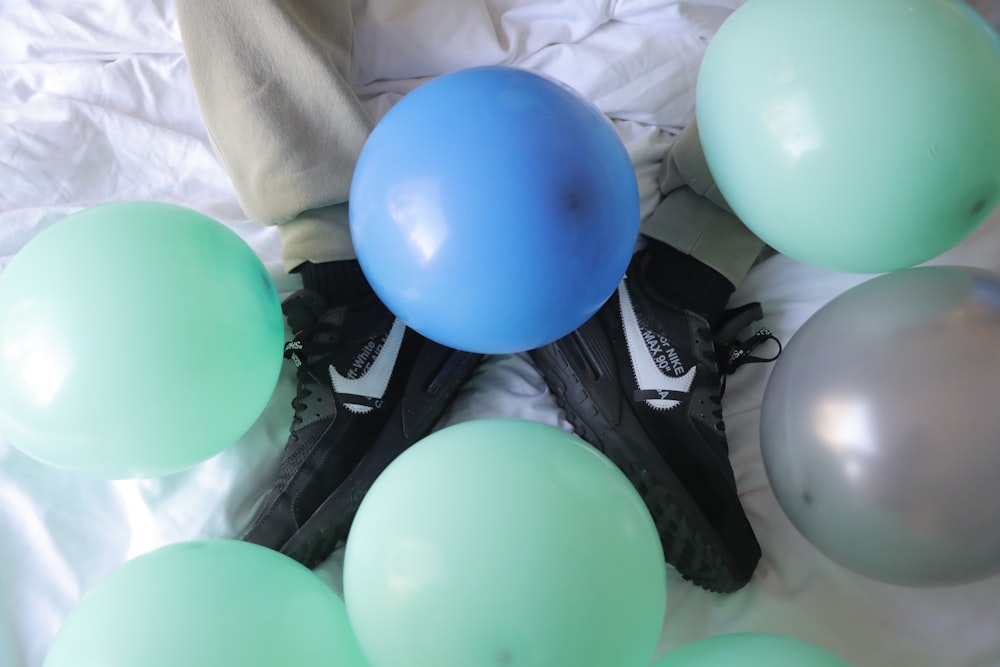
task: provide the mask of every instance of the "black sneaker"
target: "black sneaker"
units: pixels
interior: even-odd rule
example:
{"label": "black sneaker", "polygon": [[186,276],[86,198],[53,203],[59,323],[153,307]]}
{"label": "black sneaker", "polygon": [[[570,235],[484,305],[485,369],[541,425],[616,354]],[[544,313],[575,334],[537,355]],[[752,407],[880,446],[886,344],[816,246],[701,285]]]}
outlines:
{"label": "black sneaker", "polygon": [[286,345],[285,354],[297,367],[298,386],[289,440],[279,466],[277,482],[257,512],[242,539],[278,550],[311,568],[326,558],[343,542],[359,504],[376,477],[406,448],[429,433],[482,356],[456,351],[428,340],[403,324],[373,295],[351,305],[329,308],[319,294],[304,289],[287,298],[282,307],[294,337]]}
{"label": "black sneaker", "polygon": [[[762,552],[741,505],[728,453],[721,407],[721,365],[726,372],[747,361],[764,361],[747,353],[761,341],[774,338],[766,331],[758,332],[749,343],[728,345],[725,363],[717,362],[717,344],[706,321],[695,313],[674,308],[656,298],[641,274],[642,255],[633,261],[617,291],[595,316],[573,333],[530,354],[579,436],[599,449],[623,470],[646,502],[659,532],[667,561],[685,578],[713,592],[732,592],[749,582]],[[739,315],[744,320],[759,318],[759,303],[755,309],[743,309]]]}

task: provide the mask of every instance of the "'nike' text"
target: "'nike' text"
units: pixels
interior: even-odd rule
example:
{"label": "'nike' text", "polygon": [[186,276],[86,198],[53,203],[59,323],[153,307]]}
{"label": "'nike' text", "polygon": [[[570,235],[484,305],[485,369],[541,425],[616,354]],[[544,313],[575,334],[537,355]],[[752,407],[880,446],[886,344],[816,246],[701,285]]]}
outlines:
{"label": "'nike' text", "polygon": [[653,360],[660,370],[664,370],[671,369],[675,375],[679,376],[684,375],[686,371],[675,349],[670,345],[670,341],[663,336],[659,336],[652,332],[643,329],[642,336],[648,347]]}

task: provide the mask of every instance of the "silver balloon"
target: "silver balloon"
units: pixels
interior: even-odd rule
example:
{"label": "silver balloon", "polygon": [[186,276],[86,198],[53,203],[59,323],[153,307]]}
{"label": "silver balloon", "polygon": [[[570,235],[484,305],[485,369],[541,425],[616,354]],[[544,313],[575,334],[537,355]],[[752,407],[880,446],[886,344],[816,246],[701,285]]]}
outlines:
{"label": "silver balloon", "polygon": [[797,331],[774,366],[763,397],[760,430],[762,452],[768,478],[781,507],[800,532],[822,552],[845,567],[877,580],[911,586],[951,584],[975,580],[1000,572],[1000,275],[966,267],[918,267],[882,275],[855,286],[823,306]]}

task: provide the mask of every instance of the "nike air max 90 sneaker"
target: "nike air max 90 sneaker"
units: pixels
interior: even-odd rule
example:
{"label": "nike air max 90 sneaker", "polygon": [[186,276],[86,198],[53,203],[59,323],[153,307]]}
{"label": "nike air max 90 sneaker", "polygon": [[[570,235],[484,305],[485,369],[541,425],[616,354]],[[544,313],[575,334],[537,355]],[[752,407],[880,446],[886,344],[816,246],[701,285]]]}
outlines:
{"label": "nike air max 90 sneaker", "polygon": [[378,474],[406,448],[429,433],[480,360],[480,355],[452,350],[424,338],[397,319],[376,297],[370,296],[353,304],[330,308],[318,293],[303,289],[286,299],[282,307],[293,336],[284,353],[297,367],[297,394],[293,401],[294,413],[289,439],[279,465],[277,482],[262,502],[242,539],[277,550],[312,568],[331,554],[344,540],[360,502]]}
{"label": "nike air max 90 sneaker", "polygon": [[[742,508],[728,452],[721,407],[722,373],[748,361],[767,361],[748,354],[751,349],[765,340],[776,340],[765,330],[756,333],[747,344],[718,345],[706,321],[697,314],[670,306],[655,295],[643,274],[642,255],[637,255],[617,290],[595,316],[571,334],[530,354],[579,436],[594,445],[619,466],[636,487],[650,511],[660,535],[666,559],[685,578],[708,590],[729,593],[747,584],[762,554],[756,536]],[[743,326],[760,317],[759,303],[740,311]]]}

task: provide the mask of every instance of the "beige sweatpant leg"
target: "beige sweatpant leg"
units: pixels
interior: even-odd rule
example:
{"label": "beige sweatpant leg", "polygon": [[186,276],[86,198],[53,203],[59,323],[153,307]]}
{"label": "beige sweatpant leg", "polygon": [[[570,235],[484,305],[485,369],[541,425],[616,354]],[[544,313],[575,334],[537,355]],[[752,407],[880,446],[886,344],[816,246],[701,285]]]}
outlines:
{"label": "beige sweatpant leg", "polygon": [[[304,261],[318,263],[355,257],[348,224],[347,202],[354,165],[373,124],[353,91],[353,25],[348,0],[176,0],[182,37],[203,118],[215,148],[230,175],[242,206],[251,218],[264,224],[279,224],[285,268],[290,271]],[[658,182],[665,199],[640,231],[706,263],[735,284],[739,284],[764,246],[733,214],[715,186],[702,153],[696,125],[693,121],[674,143],[664,159]]]}
{"label": "beige sweatpant leg", "polygon": [[641,233],[665,243],[711,267],[737,287],[758,258],[765,244],[745,226],[729,207],[711,175],[702,150],[696,122],[692,121],[671,145],[663,161],[658,179],[660,189],[665,198],[654,212],[641,226]]}
{"label": "beige sweatpant leg", "polygon": [[348,224],[347,203],[354,166],[373,123],[353,91],[353,26],[349,0],[175,0],[181,33],[201,113],[216,151],[230,175],[241,204],[251,220],[279,226],[284,267],[290,271],[305,261],[317,263],[355,257]]}

